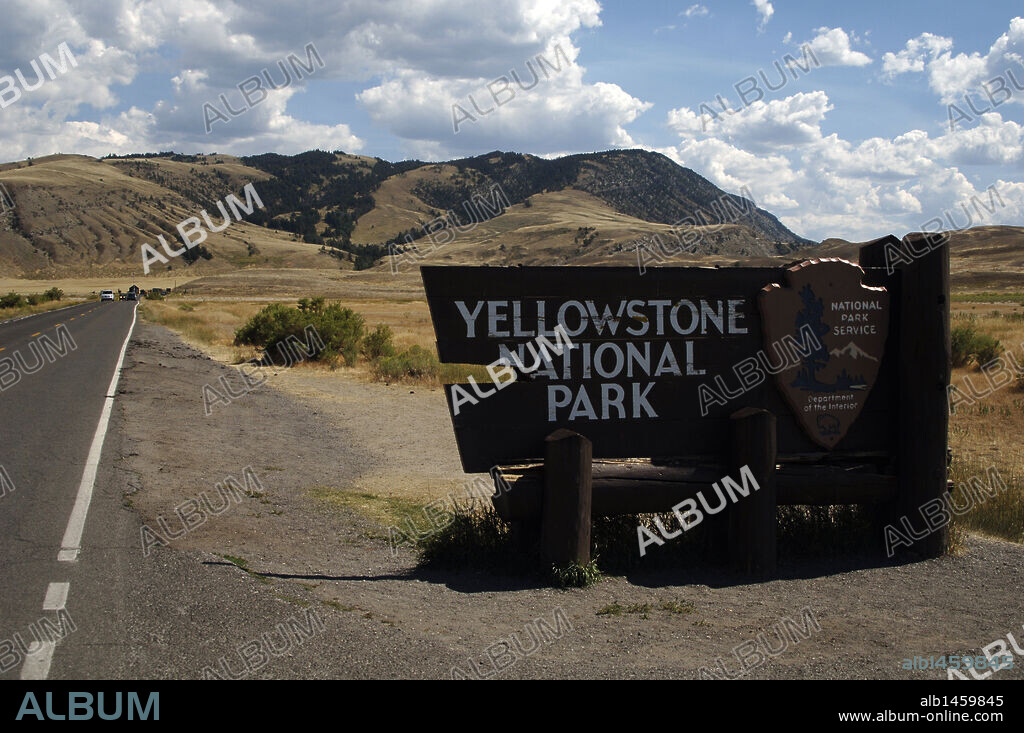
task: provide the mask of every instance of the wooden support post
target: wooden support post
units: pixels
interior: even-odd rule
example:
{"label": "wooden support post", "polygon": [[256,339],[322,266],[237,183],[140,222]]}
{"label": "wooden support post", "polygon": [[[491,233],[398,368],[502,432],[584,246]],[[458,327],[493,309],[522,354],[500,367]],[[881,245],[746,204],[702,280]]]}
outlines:
{"label": "wooden support post", "polygon": [[[903,240],[904,250],[913,260],[902,268],[900,316],[901,334],[899,370],[900,396],[899,406],[900,436],[898,467],[900,478],[899,502],[901,516],[906,516],[916,529],[922,529],[920,507],[928,502],[942,497],[947,489],[948,392],[951,368],[949,292],[949,240],[946,234],[908,234]],[[943,554],[947,543],[948,527],[944,527],[915,542],[910,550],[927,558]]]}
{"label": "wooden support post", "polygon": [[[898,351],[900,441],[897,453],[899,488],[897,497],[879,517],[879,540],[885,544],[885,525],[892,525],[902,534],[907,534],[902,524],[904,516],[916,531],[925,531],[919,510],[922,505],[942,496],[947,489],[948,386],[950,381],[951,359],[949,303],[949,237],[944,234],[915,233],[907,235],[902,241],[890,236],[865,245],[860,251],[860,264],[865,267],[883,267],[899,276],[899,300],[893,303],[899,320],[891,330],[887,350]],[[897,545],[897,551],[932,557],[942,554],[947,543],[948,528],[944,527],[914,542],[913,546]]]}
{"label": "wooden support post", "polygon": [[592,474],[592,445],[590,440],[570,430],[558,429],[545,438],[544,491],[541,530],[541,552],[543,561],[562,567],[575,563],[585,564],[590,561]]}
{"label": "wooden support post", "polygon": [[[901,318],[903,304],[898,295],[903,291],[899,285],[902,275],[902,269],[898,264],[905,259],[903,243],[896,236],[889,235],[862,245],[859,251],[859,264],[865,268],[884,268],[889,277],[887,285],[892,294],[891,301],[892,314],[886,351],[891,356],[899,357],[898,351],[901,340]],[[875,506],[871,513],[871,534],[876,540],[879,553],[885,552],[887,548],[886,527],[892,525],[899,527],[899,519],[902,508],[899,488],[892,499]]]}
{"label": "wooden support post", "polygon": [[729,474],[733,480],[742,485],[741,467],[748,466],[759,487],[747,496],[737,496],[737,502],[728,509],[729,514],[730,558],[733,569],[761,578],[769,577],[775,574],[777,565],[776,531],[777,525],[776,465],[777,451],[775,415],[766,410],[755,408],[744,408],[731,415]]}

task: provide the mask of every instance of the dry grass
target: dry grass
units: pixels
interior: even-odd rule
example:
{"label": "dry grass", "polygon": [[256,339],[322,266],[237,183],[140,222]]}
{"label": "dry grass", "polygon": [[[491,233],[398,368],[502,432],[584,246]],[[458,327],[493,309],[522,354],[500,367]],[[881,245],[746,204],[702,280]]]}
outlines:
{"label": "dry grass", "polygon": [[[17,318],[38,313],[46,312],[75,305],[75,301],[64,300],[60,301],[51,301],[34,305],[27,305],[23,307],[0,309],[0,323]],[[0,290],[0,295],[10,291]]]}
{"label": "dry grass", "polygon": [[170,288],[182,285],[194,279],[196,276],[176,276],[172,277],[156,276],[138,277],[121,275],[116,277],[69,278],[61,279],[31,279],[0,277],[0,293],[15,292],[22,294],[41,293],[53,287],[57,287],[64,291],[66,297],[86,297],[97,293],[103,289],[121,290],[126,291],[133,284],[145,289],[156,288]]}
{"label": "dry grass", "polygon": [[[973,508],[962,517],[955,517],[953,524],[954,534],[958,529],[969,530],[990,536],[1024,543],[1024,472],[995,461],[972,461],[955,457],[949,472],[956,485],[953,496],[953,504],[961,508],[971,501]],[[998,479],[990,472],[994,466]]]}
{"label": "dry grass", "polygon": [[162,301],[144,301],[140,309],[145,320],[163,325],[175,331],[192,345],[208,351],[214,346],[217,358],[224,358],[226,354],[237,357],[251,355],[250,350],[244,350],[234,346],[235,330],[267,303],[256,302],[225,303],[221,302],[185,302],[172,297]]}
{"label": "dry grass", "polygon": [[[1024,431],[1024,381],[994,391],[970,404],[958,404],[950,419],[950,444],[953,454],[951,477],[959,486],[955,495],[958,505],[963,504],[962,486],[970,477],[978,477],[988,486],[987,468],[993,465],[1007,484],[1007,491],[982,503],[978,502],[970,512],[955,523],[963,528],[1019,542],[1024,541],[1024,445],[1020,442]],[[953,326],[971,323],[981,331],[996,337],[1019,365],[1024,366],[1024,305],[1000,303],[968,303],[953,304]],[[953,370],[952,384],[963,389],[965,376],[982,394],[990,388],[977,364]],[[993,300],[1009,297],[993,294]]]}
{"label": "dry grass", "polygon": [[[232,346],[235,331],[270,301],[190,301],[172,297],[162,301],[144,301],[143,310],[148,319],[184,333],[186,328],[201,328],[205,336],[196,338],[201,344]],[[434,336],[426,301],[388,301],[374,300],[346,300],[342,303],[361,314],[370,328],[379,323],[389,325],[394,333],[396,347],[401,348],[417,345],[428,348],[434,343]]]}
{"label": "dry grass", "polygon": [[[256,348],[234,346],[235,331],[269,302],[265,301],[187,301],[172,297],[162,301],[143,301],[142,312],[146,319],[174,330],[188,343],[208,353],[216,359],[232,363],[240,363],[258,355]],[[394,343],[399,352],[416,345],[436,356],[433,330],[426,302],[421,300],[346,300],[342,303],[362,315],[369,330],[380,323],[390,326],[394,334]],[[478,379],[489,379],[483,367],[466,367],[462,365],[438,364],[433,372],[419,377],[391,378],[385,381],[404,381],[429,386],[464,381],[470,373]],[[354,374],[369,379],[377,378],[371,366],[362,361],[349,370]],[[327,368],[320,365],[306,363],[305,368]]]}

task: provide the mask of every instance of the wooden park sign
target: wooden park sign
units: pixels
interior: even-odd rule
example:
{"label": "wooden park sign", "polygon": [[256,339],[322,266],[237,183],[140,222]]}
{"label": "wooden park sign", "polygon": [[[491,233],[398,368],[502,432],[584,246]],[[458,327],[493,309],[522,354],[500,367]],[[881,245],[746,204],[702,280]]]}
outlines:
{"label": "wooden park sign", "polygon": [[[590,515],[663,511],[737,465],[761,465],[762,493],[730,508],[730,546],[738,548],[737,565],[769,573],[774,565],[774,520],[776,503],[921,503],[945,490],[946,388],[949,379],[948,247],[939,246],[890,273],[884,266],[884,249],[908,245],[890,236],[862,247],[859,265],[835,259],[813,260],[787,267],[677,268],[574,267],[421,267],[441,362],[488,365],[492,379],[445,387],[463,467],[469,473],[501,466],[514,483],[494,504],[505,520],[543,523],[545,555],[557,561],[588,559]],[[905,431],[918,423],[921,410],[936,422],[911,439]],[[593,459],[651,459],[655,464],[593,463]]]}

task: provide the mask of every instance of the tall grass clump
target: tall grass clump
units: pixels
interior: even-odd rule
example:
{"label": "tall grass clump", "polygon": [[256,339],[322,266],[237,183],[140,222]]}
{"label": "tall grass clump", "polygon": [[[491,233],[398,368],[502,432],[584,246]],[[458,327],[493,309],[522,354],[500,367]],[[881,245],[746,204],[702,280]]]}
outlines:
{"label": "tall grass clump", "polygon": [[987,465],[977,459],[962,459],[955,456],[950,466],[950,474],[955,486],[951,501],[955,507],[971,507],[968,511],[959,517],[953,512],[951,531],[971,530],[1015,542],[1024,542],[1024,477],[1018,468],[998,467]]}
{"label": "tall grass clump", "polygon": [[973,363],[983,365],[998,357],[1002,353],[1003,348],[999,340],[987,333],[981,331],[972,323],[953,328],[951,333],[952,363],[953,367],[963,367]]}
{"label": "tall grass clump", "polygon": [[[434,384],[465,382],[468,376],[473,376],[479,380],[490,380],[484,367],[441,363],[433,352],[415,344],[400,352],[391,344],[390,331],[386,326],[378,326],[377,330],[369,335],[364,343],[364,354],[368,358],[374,378],[384,381],[409,381]],[[387,329],[386,339],[381,329]]]}
{"label": "tall grass clump", "polygon": [[183,305],[179,311],[165,309],[155,306],[147,308],[143,306],[146,318],[151,321],[175,330],[187,337],[204,344],[213,344],[218,342],[219,338],[217,331],[208,324],[201,315],[193,313],[190,306],[187,310]]}
{"label": "tall grass clump", "polygon": [[426,567],[443,567],[511,570],[522,569],[521,560],[514,551],[508,526],[490,507],[483,511],[459,508],[450,517],[451,521],[442,528],[417,541],[417,551],[420,565]]}

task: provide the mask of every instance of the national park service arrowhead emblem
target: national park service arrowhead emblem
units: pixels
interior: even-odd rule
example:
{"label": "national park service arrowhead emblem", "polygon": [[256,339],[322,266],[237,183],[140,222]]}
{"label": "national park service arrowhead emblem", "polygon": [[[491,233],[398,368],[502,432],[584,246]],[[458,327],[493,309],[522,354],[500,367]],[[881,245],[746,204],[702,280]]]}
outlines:
{"label": "national park service arrowhead emblem", "polygon": [[862,285],[863,268],[842,259],[814,259],[787,269],[785,286],[770,284],[759,293],[759,304],[763,325],[766,352],[774,360],[789,352],[785,368],[776,374],[777,384],[808,435],[823,448],[832,449],[845,435],[862,410],[877,377],[888,332],[890,295],[885,288]]}

